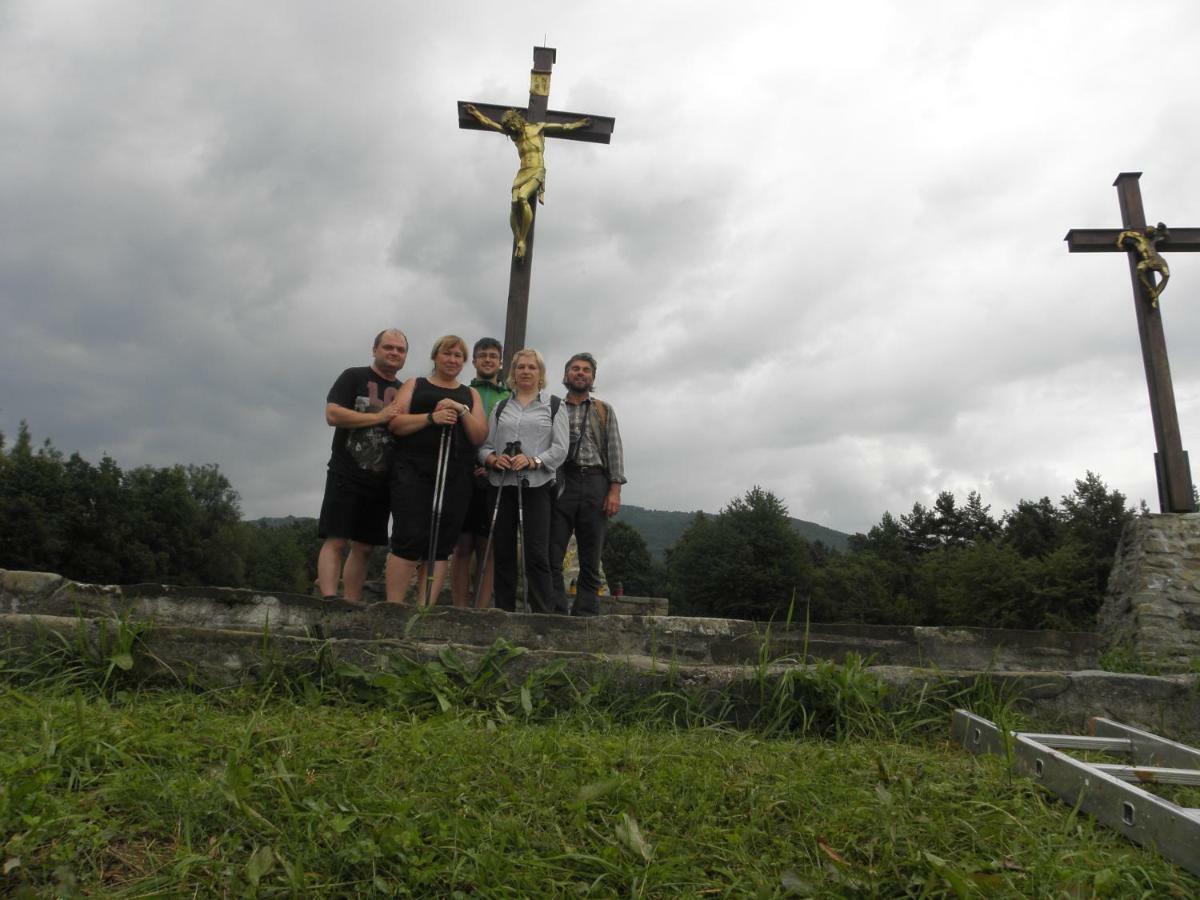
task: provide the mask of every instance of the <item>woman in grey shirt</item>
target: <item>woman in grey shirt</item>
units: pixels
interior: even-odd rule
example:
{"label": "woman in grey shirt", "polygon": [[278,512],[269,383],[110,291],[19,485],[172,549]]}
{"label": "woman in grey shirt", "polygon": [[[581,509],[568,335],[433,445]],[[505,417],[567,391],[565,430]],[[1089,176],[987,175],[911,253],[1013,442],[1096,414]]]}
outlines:
{"label": "woman in grey shirt", "polygon": [[[569,444],[569,429],[567,413],[559,411],[560,403],[546,392],[546,370],[543,356],[535,349],[522,349],[514,355],[507,381],[513,393],[494,408],[489,423],[489,435],[479,450],[479,460],[490,472],[489,511],[495,510],[495,595],[497,608],[515,611],[517,577],[518,481],[524,522],[523,542],[529,601],[532,612],[557,612],[551,586],[549,559],[549,537],[556,469],[566,460]],[[520,443],[519,453],[509,445]]]}

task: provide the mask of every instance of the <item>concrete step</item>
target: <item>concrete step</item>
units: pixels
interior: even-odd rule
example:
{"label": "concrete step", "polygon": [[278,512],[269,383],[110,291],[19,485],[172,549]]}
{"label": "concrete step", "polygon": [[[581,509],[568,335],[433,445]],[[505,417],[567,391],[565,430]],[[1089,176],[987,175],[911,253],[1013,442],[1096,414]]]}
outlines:
{"label": "concrete step", "polygon": [[[138,681],[208,689],[318,674],[337,662],[351,663],[369,672],[400,658],[419,664],[438,660],[448,650],[469,667],[481,664],[492,645],[416,639],[412,635],[387,637],[319,636],[252,629],[158,623],[133,627],[139,631],[132,654]],[[982,678],[993,696],[1012,699],[1021,711],[1050,726],[1082,732],[1089,716],[1100,715],[1185,741],[1200,733],[1200,675],[1158,677],[1093,671],[1069,672],[982,672],[874,664],[867,671],[886,686],[885,702],[904,705],[917,696],[942,697],[947,706],[962,704],[953,698],[971,690]],[[580,689],[598,684],[624,698],[651,697],[668,691],[686,695],[697,708],[721,708],[736,721],[747,722],[765,705],[773,709],[786,675],[804,667],[799,661],[786,659],[760,664],[701,663],[632,652],[620,655],[532,647],[510,661],[502,672],[508,684],[518,685],[536,669],[557,665]],[[108,616],[54,615],[0,612],[0,659],[8,669],[43,664],[49,652],[87,660],[96,671],[104,670],[120,640],[121,624]]]}
{"label": "concrete step", "polygon": [[504,672],[511,680],[554,662],[582,684],[603,683],[634,695],[669,690],[752,713],[783,683],[781,679],[817,660],[843,660],[853,653],[868,661],[870,673],[889,686],[893,699],[931,691],[947,696],[985,678],[990,692],[1019,701],[1021,708],[1045,721],[1081,730],[1089,716],[1102,715],[1184,740],[1200,732],[1200,675],[1155,677],[1094,671],[1100,641],[1092,634],[818,623],[807,628],[726,619],[617,615],[577,618],[434,607],[426,610],[382,604],[364,608],[297,595],[214,588],[187,588],[159,585],[109,586],[78,583],[54,574],[0,570],[0,656],[8,666],[33,661],[50,648],[103,663],[124,623],[137,630],[137,666],[151,678],[205,687],[235,684],[276,672],[298,675],[336,659],[376,668],[399,656],[418,663],[435,659],[448,649],[466,662],[484,660],[500,638],[524,650]]}
{"label": "concrete step", "polygon": [[299,636],[363,640],[394,639],[488,647],[499,637],[529,649],[644,657],[699,664],[748,665],[781,658],[842,660],[853,652],[875,664],[981,671],[1072,671],[1096,668],[1100,644],[1096,635],[1076,632],[1028,631],[949,627],[915,627],[820,623],[808,626],[696,617],[612,615],[584,618],[435,607],[424,610],[384,603],[363,608],[294,594],[148,584],[112,586],[78,583],[54,574],[0,570],[0,611],[52,616],[115,617],[172,626],[256,631]]}

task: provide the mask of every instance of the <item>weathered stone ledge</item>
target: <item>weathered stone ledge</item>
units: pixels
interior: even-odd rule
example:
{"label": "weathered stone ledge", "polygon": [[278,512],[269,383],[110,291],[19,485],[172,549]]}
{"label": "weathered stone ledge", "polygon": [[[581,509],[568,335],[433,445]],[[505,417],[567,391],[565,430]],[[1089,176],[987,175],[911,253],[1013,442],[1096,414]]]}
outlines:
{"label": "weathered stone ledge", "polygon": [[1079,670],[1097,667],[1100,641],[1091,633],[819,623],[804,627],[713,618],[611,615],[582,618],[436,607],[426,611],[382,603],[364,608],[298,595],[218,588],[185,588],[161,585],[101,586],[73,582],[58,575],[0,570],[0,612],[58,616],[115,617],[181,627],[268,631],[273,634],[358,639],[402,639],[489,647],[500,636],[518,645],[534,649],[671,659],[698,664],[741,665],[788,656],[842,660],[852,652],[877,664],[984,671]]}
{"label": "weathered stone ledge", "polygon": [[[400,655],[417,663],[432,660],[448,647],[467,663],[478,661],[489,650],[484,646],[412,639],[330,638],[219,628],[154,625],[141,632],[135,652],[136,674],[147,682],[170,683],[202,689],[226,687],[274,677],[297,677],[335,658],[371,670]],[[1200,734],[1200,675],[1158,677],[1093,671],[1067,672],[983,672],[888,665],[870,667],[869,671],[884,682],[898,703],[921,692],[953,693],[986,678],[998,696],[1014,698],[1019,709],[1049,725],[1082,732],[1090,715],[1101,715],[1182,740]],[[783,662],[768,665],[698,664],[639,654],[615,655],[533,648],[510,662],[505,672],[518,682],[535,669],[559,662],[578,684],[605,682],[628,696],[648,696],[668,689],[683,692],[701,702],[733,704],[735,714],[751,716],[757,707],[765,685],[768,697],[784,673],[800,664]],[[113,619],[0,613],[0,648],[14,665],[39,658],[50,648],[66,647],[102,663],[115,630]]]}
{"label": "weathered stone ledge", "polygon": [[577,676],[614,682],[632,691],[657,691],[670,687],[738,697],[751,706],[761,691],[763,672],[771,679],[816,659],[842,660],[855,653],[899,693],[988,679],[1002,696],[1018,697],[1037,718],[1079,730],[1091,715],[1105,715],[1178,738],[1200,733],[1200,687],[1194,674],[1161,678],[1096,671],[1100,641],[1095,634],[818,623],[805,628],[725,619],[614,615],[583,619],[437,607],[426,611],[384,604],[364,608],[298,595],[215,588],[184,588],[160,585],[106,586],[77,583],[53,574],[0,570],[0,639],[7,654],[28,657],[44,650],[47,641],[98,640],[102,628],[111,634],[118,620],[146,627],[141,665],[152,667],[151,675],[206,687],[232,684],[260,677],[267,667],[301,673],[324,652],[369,668],[388,655],[402,654],[414,660],[432,659],[448,645],[467,660],[480,658],[500,637],[528,651],[513,663],[515,675],[558,660]]}

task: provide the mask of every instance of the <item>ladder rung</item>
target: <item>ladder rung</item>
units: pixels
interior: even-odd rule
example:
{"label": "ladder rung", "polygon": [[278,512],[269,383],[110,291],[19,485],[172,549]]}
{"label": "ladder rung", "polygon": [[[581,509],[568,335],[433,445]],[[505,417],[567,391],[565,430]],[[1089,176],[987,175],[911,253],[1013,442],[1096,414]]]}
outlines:
{"label": "ladder rung", "polygon": [[1107,773],[1126,782],[1189,785],[1200,785],[1200,770],[1178,768],[1105,764],[1093,764],[1093,768]]}
{"label": "ladder rung", "polygon": [[1046,746],[1059,749],[1091,750],[1112,752],[1129,753],[1133,747],[1129,738],[1114,737],[1100,737],[1073,735],[1019,732],[1021,736]]}

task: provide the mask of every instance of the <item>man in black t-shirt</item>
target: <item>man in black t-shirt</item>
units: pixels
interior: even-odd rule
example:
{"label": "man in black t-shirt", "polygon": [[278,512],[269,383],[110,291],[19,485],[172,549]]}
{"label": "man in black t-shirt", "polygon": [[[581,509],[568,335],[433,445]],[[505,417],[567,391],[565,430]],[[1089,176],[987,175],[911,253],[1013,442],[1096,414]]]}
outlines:
{"label": "man in black t-shirt", "polygon": [[[409,344],[402,330],[390,329],[378,333],[373,344],[373,361],[370,366],[345,369],[328,392],[325,414],[327,424],[335,428],[318,533],[324,540],[318,559],[318,587],[327,601],[336,598],[340,567],[345,601],[360,603],[371,547],[387,544],[390,497],[388,483],[392,442],[387,423],[399,412],[394,399],[402,383],[395,377],[405,362]],[[349,551],[341,565],[348,543]]]}

